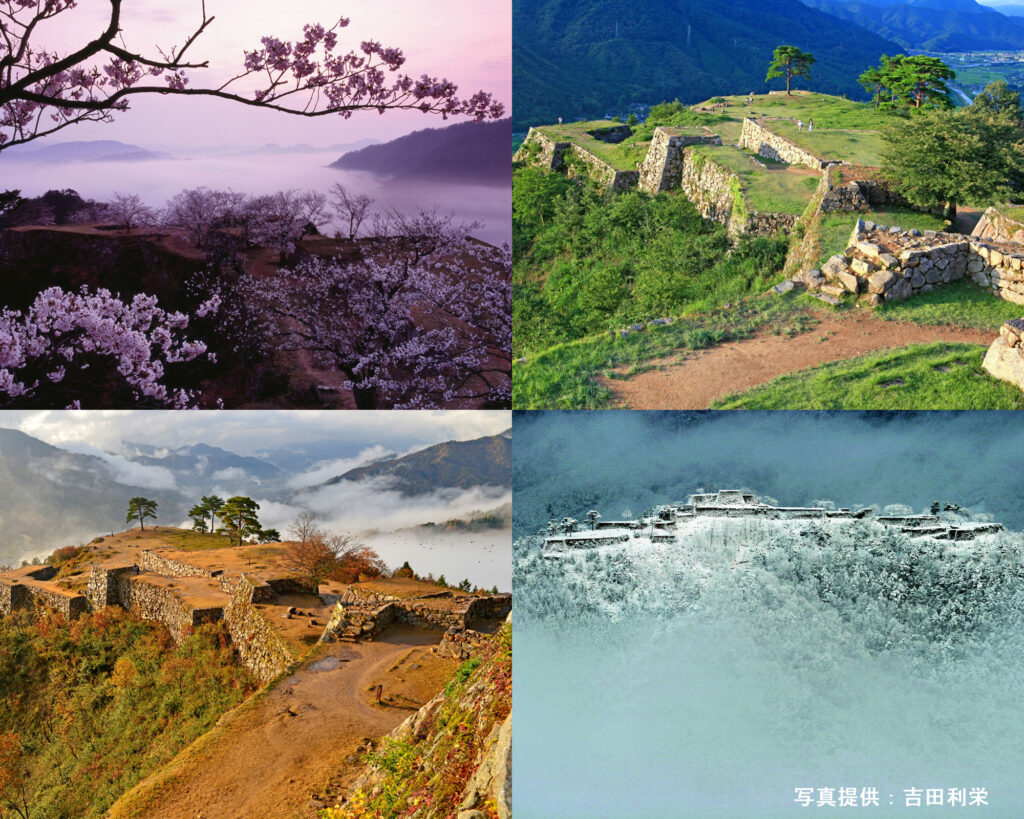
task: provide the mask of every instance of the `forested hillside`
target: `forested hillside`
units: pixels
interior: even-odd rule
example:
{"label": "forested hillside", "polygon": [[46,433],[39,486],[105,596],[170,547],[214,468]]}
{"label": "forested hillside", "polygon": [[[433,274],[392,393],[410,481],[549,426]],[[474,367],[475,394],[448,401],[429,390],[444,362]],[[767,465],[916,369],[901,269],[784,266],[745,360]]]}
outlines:
{"label": "forested hillside", "polygon": [[731,3],[685,0],[675,3],[621,0],[515,0],[513,7],[513,33],[514,127],[518,130],[536,124],[555,121],[559,116],[569,120],[624,112],[630,102],[653,103],[677,98],[689,104],[716,94],[765,92],[764,76],[774,47],[787,42],[814,53],[818,57],[812,73],[814,90],[863,98],[865,94],[855,78],[884,54],[900,53],[899,46],[859,27],[792,0],[737,0]]}

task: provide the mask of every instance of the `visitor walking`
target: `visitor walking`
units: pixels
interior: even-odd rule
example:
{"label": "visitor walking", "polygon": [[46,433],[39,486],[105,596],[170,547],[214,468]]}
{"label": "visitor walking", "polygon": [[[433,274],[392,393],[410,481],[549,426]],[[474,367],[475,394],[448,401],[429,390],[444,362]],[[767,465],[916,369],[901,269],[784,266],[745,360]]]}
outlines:
{"label": "visitor walking", "polygon": [[813,129],[814,125],[813,120],[809,120],[808,125],[808,131],[809,133],[813,131]]}
{"label": "visitor walking", "polygon": [[803,122],[802,120],[798,120],[798,132],[802,132],[803,126]]}

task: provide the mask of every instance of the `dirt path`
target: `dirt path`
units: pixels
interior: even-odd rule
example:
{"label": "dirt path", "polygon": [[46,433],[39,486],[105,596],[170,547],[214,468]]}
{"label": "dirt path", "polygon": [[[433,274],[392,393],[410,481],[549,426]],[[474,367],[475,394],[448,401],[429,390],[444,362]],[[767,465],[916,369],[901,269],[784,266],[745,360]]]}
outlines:
{"label": "dirt path", "polygon": [[643,409],[706,409],[716,400],[728,394],[749,389],[791,372],[878,351],[912,344],[936,342],[989,344],[995,339],[996,331],[920,325],[883,320],[866,315],[848,314],[824,319],[807,333],[791,337],[768,334],[692,352],[679,364],[662,362],[661,368],[641,373],[624,381],[600,376],[597,381],[612,391],[611,405],[618,408]]}
{"label": "dirt path", "polygon": [[[390,731],[442,688],[457,663],[432,656],[428,647],[437,643],[438,633],[406,628],[391,628],[374,641],[360,644],[335,644],[257,700],[225,717],[222,728],[182,753],[164,772],[143,783],[130,796],[143,789],[153,797],[141,813],[127,812],[120,801],[111,812],[111,817],[136,816],[150,819],[240,817],[286,819],[317,816],[309,799],[348,767],[354,771],[363,765],[360,749],[366,738],[376,739]],[[376,706],[371,689],[380,682],[386,697],[393,696],[396,705]]]}

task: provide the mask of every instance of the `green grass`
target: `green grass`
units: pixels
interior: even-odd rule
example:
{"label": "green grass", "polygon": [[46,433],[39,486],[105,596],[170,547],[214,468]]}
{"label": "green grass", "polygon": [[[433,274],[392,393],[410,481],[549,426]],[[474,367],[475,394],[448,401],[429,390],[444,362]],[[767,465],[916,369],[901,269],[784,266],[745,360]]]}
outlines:
{"label": "green grass", "polygon": [[608,407],[610,392],[595,381],[596,376],[626,364],[636,372],[649,368],[651,360],[690,350],[705,348],[721,342],[748,337],[757,332],[771,331],[780,334],[794,335],[809,329],[816,323],[820,310],[810,306],[805,297],[772,297],[750,299],[735,305],[680,319],[671,325],[651,328],[623,338],[610,332],[554,346],[513,367],[513,406],[518,409],[596,409]]}
{"label": "green grass", "polygon": [[915,345],[821,366],[787,375],[749,391],[725,397],[711,405],[715,409],[886,410],[919,410],[1024,409],[1024,392],[1012,385],[992,378],[980,367],[986,350],[982,345],[933,343],[925,345]]}
{"label": "green grass", "polygon": [[609,164],[617,170],[636,170],[637,163],[642,161],[646,155],[650,142],[629,141],[621,143],[608,143],[596,139],[587,132],[592,130],[617,127],[623,124],[604,120],[599,120],[543,126],[537,129],[554,140],[565,142],[570,142],[578,145]]}
{"label": "green grass", "polygon": [[[740,177],[748,210],[766,213],[784,213],[798,215],[802,214],[819,183],[819,177],[784,165],[767,162],[745,150],[729,146],[718,146],[700,145],[689,149],[696,154],[703,156],[735,173]],[[766,170],[757,166],[754,161],[770,167]]]}
{"label": "green grass", "polygon": [[[783,94],[755,95],[753,104],[749,106],[745,104],[746,97],[741,95],[724,97],[726,104],[725,115],[741,120],[745,117],[791,117],[805,120],[814,119],[816,128],[876,130],[891,119],[892,113],[874,109],[869,103],[855,102],[839,97],[823,94],[797,94],[789,98]],[[710,107],[708,102],[698,104]]]}
{"label": "green grass", "polygon": [[884,303],[875,309],[875,315],[884,319],[898,321],[909,321],[922,325],[937,325],[997,330],[1004,321],[1014,318],[1020,318],[1024,311],[1024,306],[1003,300],[986,290],[967,280],[960,280],[898,302]]}
{"label": "green grass", "polygon": [[803,131],[798,131],[796,122],[785,120],[770,120],[764,123],[768,129],[821,158],[843,160],[857,165],[876,166],[880,165],[883,143],[880,131],[868,130],[840,129],[822,127],[816,119],[813,132],[808,132],[806,119]]}
{"label": "green grass", "polygon": [[923,230],[944,230],[949,224],[942,217],[916,211],[893,208],[881,208],[867,213],[838,213],[822,216],[820,231],[822,252],[821,257],[822,264],[833,255],[843,253],[847,247],[854,225],[858,218],[870,221],[889,227],[897,225],[906,230],[914,229]]}

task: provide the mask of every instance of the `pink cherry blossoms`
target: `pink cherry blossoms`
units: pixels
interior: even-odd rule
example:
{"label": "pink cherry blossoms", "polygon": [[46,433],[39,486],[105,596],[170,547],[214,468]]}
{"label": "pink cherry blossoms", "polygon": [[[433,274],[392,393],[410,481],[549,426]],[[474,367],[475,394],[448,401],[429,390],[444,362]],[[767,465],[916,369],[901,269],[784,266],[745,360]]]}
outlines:
{"label": "pink cherry blossoms", "polygon": [[465,226],[452,226],[450,219],[422,213],[411,219],[392,216],[391,225],[400,229],[375,256],[352,262],[310,256],[291,269],[281,269],[275,278],[244,278],[241,290],[257,310],[274,317],[276,326],[269,331],[280,349],[309,351],[320,365],[342,371],[358,408],[409,408],[451,406],[482,399],[492,406],[508,406],[511,314],[510,255],[507,248],[497,249],[469,239]]}
{"label": "pink cherry blossoms", "polygon": [[[186,61],[196,41],[214,21],[203,4],[201,21],[180,47],[159,50],[148,56],[125,46],[120,17],[122,0],[110,0],[110,20],[104,32],[67,55],[33,44],[41,25],[59,15],[73,13],[78,0],[0,0],[0,148],[21,144],[82,121],[110,121],[115,112],[126,110],[132,96],[140,94],[172,94],[210,96],[303,116],[338,114],[347,118],[356,110],[412,109],[443,116],[464,115],[479,120],[501,117],[505,109],[490,93],[480,91],[467,98],[457,97],[457,87],[446,79],[423,75],[416,79],[401,71],[406,59],[402,51],[368,39],[348,51],[341,50],[339,32],[349,25],[349,18],[341,18],[331,28],[307,23],[301,38],[293,42],[269,36],[262,38],[261,47],[244,52],[241,70],[217,88],[191,85],[192,73],[210,66],[207,61]],[[163,83],[147,83],[147,79],[160,77]]]}
{"label": "pink cherry blossoms", "polygon": [[[0,406],[22,407],[67,405],[70,409],[82,406],[117,406],[119,393],[127,404],[179,408],[192,407],[194,395],[189,390],[169,388],[164,382],[166,365],[193,361],[206,352],[206,344],[183,337],[189,319],[180,312],[167,312],[157,306],[157,298],[144,294],[136,295],[129,304],[102,288],[92,294],[86,286],[75,294],[54,286],[41,292],[26,312],[4,309],[0,314]],[[206,303],[199,308],[203,315],[216,308]]]}

